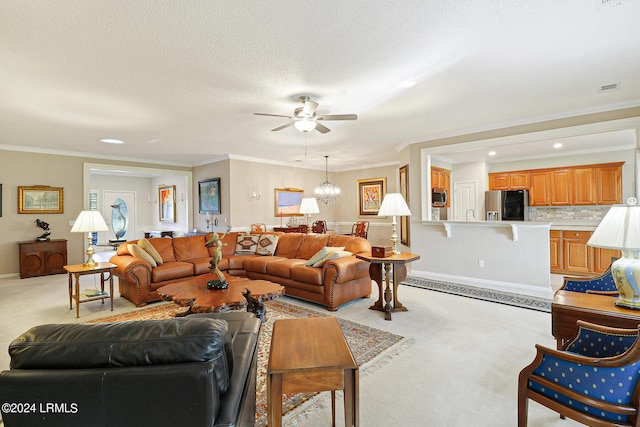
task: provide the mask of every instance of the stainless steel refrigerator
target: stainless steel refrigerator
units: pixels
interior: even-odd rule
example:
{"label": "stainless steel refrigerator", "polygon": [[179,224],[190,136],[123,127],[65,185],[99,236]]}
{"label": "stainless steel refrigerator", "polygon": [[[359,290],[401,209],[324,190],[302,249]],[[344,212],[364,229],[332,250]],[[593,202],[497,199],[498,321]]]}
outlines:
{"label": "stainless steel refrigerator", "polygon": [[529,221],[530,219],[528,190],[494,190],[485,192],[485,219],[491,221]]}

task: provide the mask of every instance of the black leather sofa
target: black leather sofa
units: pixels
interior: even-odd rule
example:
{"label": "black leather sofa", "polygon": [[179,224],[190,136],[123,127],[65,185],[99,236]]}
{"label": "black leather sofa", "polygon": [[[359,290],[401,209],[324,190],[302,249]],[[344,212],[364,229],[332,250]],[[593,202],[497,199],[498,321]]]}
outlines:
{"label": "black leather sofa", "polygon": [[251,313],[232,312],[193,315],[177,319],[88,324],[54,324],[35,326],[10,343],[11,369],[0,373],[0,401],[4,427],[29,426],[103,426],[107,427],[140,426],[208,426],[242,427],[254,426],[258,339],[260,323]]}

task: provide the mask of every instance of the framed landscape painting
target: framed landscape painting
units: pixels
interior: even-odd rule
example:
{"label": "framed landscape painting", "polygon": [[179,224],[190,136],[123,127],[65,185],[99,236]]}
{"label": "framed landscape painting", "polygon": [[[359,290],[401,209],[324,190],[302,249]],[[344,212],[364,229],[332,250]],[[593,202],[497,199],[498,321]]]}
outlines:
{"label": "framed landscape painting", "polygon": [[159,204],[159,220],[163,222],[175,222],[176,216],[175,193],[175,186],[168,186],[159,186],[159,192],[158,196]]}
{"label": "framed landscape painting", "polygon": [[212,178],[198,181],[199,209],[199,213],[221,214],[220,182],[220,178]]}
{"label": "framed landscape painting", "polygon": [[31,213],[38,214],[60,214],[64,213],[64,192],[62,187],[40,186],[18,186],[18,214],[27,214]]}
{"label": "framed landscape painting", "polygon": [[358,216],[376,216],[380,208],[383,199],[386,194],[386,178],[378,178],[358,180]]}
{"label": "framed landscape painting", "polygon": [[301,202],[303,197],[304,191],[296,188],[276,188],[274,196],[275,200],[274,204],[275,212],[274,211],[276,217],[282,217],[303,216],[299,213]]}

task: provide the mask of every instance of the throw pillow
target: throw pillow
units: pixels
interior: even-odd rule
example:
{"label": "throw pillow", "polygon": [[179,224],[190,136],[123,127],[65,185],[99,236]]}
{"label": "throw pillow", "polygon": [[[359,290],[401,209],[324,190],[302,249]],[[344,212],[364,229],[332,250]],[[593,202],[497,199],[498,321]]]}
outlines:
{"label": "throw pillow", "polygon": [[236,255],[240,255],[255,254],[257,250],[258,246],[259,235],[243,234],[238,234],[236,242],[235,253]]}
{"label": "throw pillow", "polygon": [[157,267],[157,264],[153,257],[149,254],[137,244],[127,244],[128,250],[134,258],[139,258],[149,263],[153,267]]}
{"label": "throw pillow", "polygon": [[324,258],[313,264],[313,267],[323,267],[326,262],[330,260],[348,257],[353,255],[353,253],[348,251],[338,251],[329,254]]}
{"label": "throw pillow", "polygon": [[308,260],[305,264],[307,266],[312,266],[319,261],[324,258],[329,254],[335,252],[344,250],[344,247],[336,247],[326,246],[320,250]]}
{"label": "throw pillow", "polygon": [[259,239],[257,248],[256,253],[260,255],[271,256],[275,254],[279,236],[270,234],[262,234]]}
{"label": "throw pillow", "polygon": [[157,265],[161,265],[163,262],[161,255],[158,252],[153,246],[146,238],[143,238],[138,241],[138,245],[148,253],[155,261]]}

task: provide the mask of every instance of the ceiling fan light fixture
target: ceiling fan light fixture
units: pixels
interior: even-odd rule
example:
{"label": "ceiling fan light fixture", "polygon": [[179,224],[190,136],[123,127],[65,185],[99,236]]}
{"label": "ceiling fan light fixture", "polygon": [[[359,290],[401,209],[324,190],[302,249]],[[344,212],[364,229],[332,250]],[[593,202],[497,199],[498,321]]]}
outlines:
{"label": "ceiling fan light fixture", "polygon": [[314,120],[310,120],[305,118],[305,119],[295,121],[294,123],[294,127],[298,130],[302,132],[308,132],[315,129],[316,127],[316,123]]}

